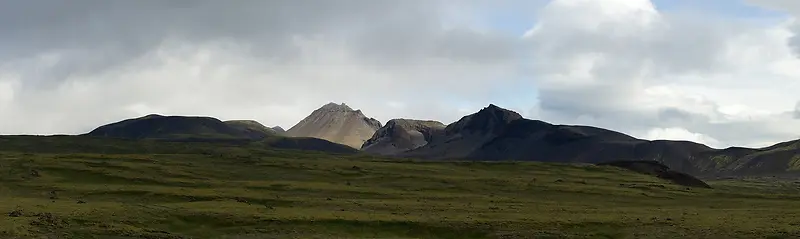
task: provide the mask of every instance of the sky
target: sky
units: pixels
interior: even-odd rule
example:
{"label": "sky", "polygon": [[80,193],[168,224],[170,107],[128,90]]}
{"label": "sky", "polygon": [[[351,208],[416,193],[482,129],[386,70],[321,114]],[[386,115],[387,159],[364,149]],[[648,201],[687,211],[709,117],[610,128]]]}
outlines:
{"label": "sky", "polygon": [[556,124],[580,124],[606,128],[646,139],[691,140],[719,148],[734,146],[761,147],[800,138],[800,41],[799,0],[462,0],[334,0],[330,1],[300,0],[244,1],[188,0],[163,1],[75,0],[69,2],[0,0],[0,134],[77,134],[87,132],[100,125],[149,114],[211,116],[224,120],[253,119],[267,125],[288,128],[327,102],[345,103],[383,122],[396,118],[430,119],[450,123],[491,104],[514,110],[526,117]]}

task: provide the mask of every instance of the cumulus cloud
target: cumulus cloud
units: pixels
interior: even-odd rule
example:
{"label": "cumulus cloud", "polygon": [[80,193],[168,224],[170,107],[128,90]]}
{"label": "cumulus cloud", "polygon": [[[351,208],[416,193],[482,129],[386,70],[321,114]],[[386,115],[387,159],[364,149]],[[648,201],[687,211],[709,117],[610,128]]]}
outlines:
{"label": "cumulus cloud", "polygon": [[[292,0],[229,2],[213,1],[112,1],[78,0],[68,4],[31,1],[0,1],[0,84],[0,134],[81,133],[108,122],[151,113],[186,115],[208,115],[226,119],[255,119],[269,125],[291,126],[310,112],[328,101],[343,102],[383,121],[396,117],[432,119],[449,123],[490,103],[535,95],[536,101],[514,103],[513,110],[525,104],[532,110],[520,110],[528,116],[562,124],[584,124],[605,127],[643,138],[693,140],[719,147],[734,145],[761,146],[795,138],[798,126],[795,91],[799,90],[800,62],[793,51],[798,28],[791,18],[766,23],[706,13],[663,11],[648,0],[603,0],[503,1],[483,2],[359,0],[324,1]],[[792,7],[795,1],[751,1],[760,6],[787,9],[789,14],[800,14],[800,8]],[[508,25],[532,26],[528,31],[508,32]],[[512,12],[524,16],[511,21],[503,17]]]}
{"label": "cumulus cloud", "polygon": [[684,12],[668,13],[660,12],[649,0],[603,1],[573,0],[557,0],[545,7],[539,23],[524,35],[534,48],[533,54],[544,60],[536,61],[532,66],[539,75],[536,79],[540,92],[540,104],[536,109],[539,115],[547,120],[574,123],[589,123],[624,131],[643,138],[690,139],[707,142],[719,146],[741,145],[752,146],[764,146],[778,140],[794,139],[796,133],[785,128],[800,125],[790,117],[796,100],[790,92],[797,90],[795,79],[800,62],[792,54],[786,43],[792,36],[784,24],[765,26],[741,19],[717,18]]}
{"label": "cumulus cloud", "polygon": [[666,138],[674,140],[682,140],[691,141],[708,145],[713,147],[715,146],[719,146],[719,141],[713,138],[706,135],[690,132],[688,130],[681,128],[655,128],[648,131],[645,137],[647,139],[655,140],[658,139],[664,139]]}

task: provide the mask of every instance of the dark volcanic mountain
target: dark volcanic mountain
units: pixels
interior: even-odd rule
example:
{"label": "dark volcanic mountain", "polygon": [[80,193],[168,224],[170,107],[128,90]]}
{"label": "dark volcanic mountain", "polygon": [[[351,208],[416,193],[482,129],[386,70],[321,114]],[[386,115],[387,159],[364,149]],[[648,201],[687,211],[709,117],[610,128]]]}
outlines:
{"label": "dark volcanic mountain", "polygon": [[468,158],[485,144],[493,140],[500,134],[504,132],[511,122],[522,118],[523,117],[515,112],[500,108],[494,105],[490,105],[476,113],[464,117],[458,121],[449,125],[432,137],[433,140],[424,146],[408,152],[403,153],[403,155],[410,156],[428,158]]}
{"label": "dark volcanic mountain", "polygon": [[478,112],[464,117],[458,121],[449,125],[437,135],[432,136],[432,141],[423,146],[413,150],[397,153],[398,156],[435,159],[513,160],[530,161],[595,163],[622,160],[656,160],[676,170],[689,173],[698,173],[705,170],[697,165],[699,161],[694,156],[713,149],[703,145],[686,141],[651,141],[638,139],[618,132],[587,126],[555,125],[541,121],[525,119],[517,113],[492,105],[490,105]]}
{"label": "dark volcanic mountain", "polygon": [[333,142],[350,146],[354,148],[359,148],[381,127],[381,123],[375,119],[366,117],[360,110],[354,110],[346,105],[342,104],[329,103],[314,111],[310,115],[288,130],[286,135],[293,137],[310,137],[324,139]]}
{"label": "dark volcanic mountain", "polygon": [[255,135],[251,132],[243,131],[236,127],[233,127],[217,119],[209,117],[165,116],[157,115],[149,115],[139,118],[129,119],[114,123],[102,126],[88,133],[88,136],[119,138],[132,139],[151,139],[172,140],[195,139],[254,139],[263,138],[263,135]]}
{"label": "dark volcanic mountain", "polygon": [[363,144],[361,150],[371,153],[383,155],[393,155],[418,148],[427,144],[434,139],[435,135],[440,135],[446,126],[440,122],[434,121],[429,121],[405,119],[392,119],[386,123],[386,125],[377,130],[373,136]]}

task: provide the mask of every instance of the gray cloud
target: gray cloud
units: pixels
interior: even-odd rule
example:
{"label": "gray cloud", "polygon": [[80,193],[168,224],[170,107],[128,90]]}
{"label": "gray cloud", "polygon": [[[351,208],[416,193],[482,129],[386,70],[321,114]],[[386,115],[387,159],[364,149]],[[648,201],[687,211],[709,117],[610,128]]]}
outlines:
{"label": "gray cloud", "polygon": [[[746,1],[756,6],[760,6],[774,11],[787,13],[792,15],[795,17],[800,16],[800,2],[796,1],[788,0],[748,0]],[[796,54],[800,55],[800,33],[800,23],[794,18],[790,23],[790,27],[794,34],[788,40],[789,44]]]}
{"label": "gray cloud", "polygon": [[273,58],[290,58],[296,56],[299,51],[292,42],[293,38],[320,34],[331,35],[366,28],[365,22],[379,26],[384,16],[399,16],[410,13],[423,17],[410,18],[423,26],[435,23],[437,1],[428,2],[424,5],[417,1],[373,1],[351,0],[331,2],[307,1],[250,1],[234,4],[217,1],[108,1],[81,0],[68,3],[55,3],[35,1],[5,1],[0,4],[0,34],[6,36],[0,43],[0,50],[6,59],[35,58],[44,53],[57,53],[59,60],[43,75],[32,75],[25,82],[60,79],[73,74],[88,74],[126,63],[171,40],[199,43],[226,40],[248,45],[252,54]]}
{"label": "gray cloud", "polygon": [[[413,117],[452,120],[463,114],[450,106],[429,103],[438,99],[459,100],[481,91],[482,87],[512,74],[515,36],[476,31],[459,22],[455,9],[470,10],[474,5],[432,1],[347,0],[339,1],[249,1],[232,3],[216,1],[106,1],[80,0],[68,4],[31,1],[0,1],[0,66],[0,91],[9,91],[2,100],[4,121],[0,126],[2,133],[80,133],[102,123],[147,113],[210,115],[226,118],[254,118],[269,124],[279,124],[288,127],[316,107],[329,101],[346,102],[384,120],[396,117]],[[393,102],[401,102],[407,106],[401,112],[386,106]]]}

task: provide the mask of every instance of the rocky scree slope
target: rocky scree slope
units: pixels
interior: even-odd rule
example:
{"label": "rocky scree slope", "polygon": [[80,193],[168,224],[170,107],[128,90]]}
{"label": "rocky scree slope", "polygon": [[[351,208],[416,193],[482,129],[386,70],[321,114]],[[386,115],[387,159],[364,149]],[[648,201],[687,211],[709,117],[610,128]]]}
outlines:
{"label": "rocky scree slope", "polygon": [[314,111],[308,116],[287,131],[285,135],[293,137],[309,137],[323,139],[333,142],[350,146],[357,149],[359,148],[382,126],[380,122],[372,118],[368,118],[359,110],[354,110],[345,104],[341,104],[329,103]]}
{"label": "rocky scree slope", "polygon": [[445,130],[445,125],[439,121],[403,119],[392,119],[386,123],[386,125],[377,130],[372,137],[365,142],[361,148],[365,152],[383,155],[393,155],[421,147],[431,142],[436,135],[441,135],[441,131]]}

